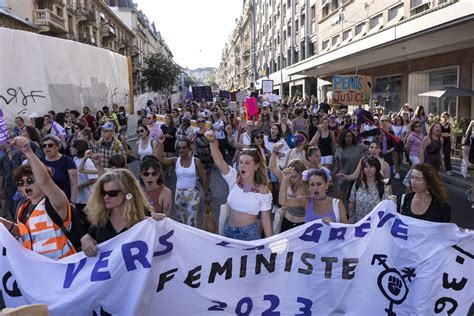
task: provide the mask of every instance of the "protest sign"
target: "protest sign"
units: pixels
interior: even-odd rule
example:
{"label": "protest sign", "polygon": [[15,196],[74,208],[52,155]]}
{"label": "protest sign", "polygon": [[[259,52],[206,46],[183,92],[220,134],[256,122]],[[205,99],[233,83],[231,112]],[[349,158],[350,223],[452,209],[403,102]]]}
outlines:
{"label": "protest sign", "polygon": [[83,106],[88,106],[93,114],[105,105],[109,106],[113,103],[127,108],[130,102],[127,60],[125,56],[103,49],[73,41],[22,31],[5,28],[0,28],[0,42],[9,44],[0,46],[0,68],[2,72],[2,77],[9,80],[0,80],[0,106],[3,110],[7,124],[13,124],[15,117],[20,116],[26,117],[33,112],[44,114],[51,110],[58,112],[64,112],[65,108],[81,110]]}
{"label": "protest sign", "polygon": [[273,93],[273,80],[262,80],[262,93]]}
{"label": "protest sign", "polygon": [[240,104],[244,104],[242,103],[245,102],[246,99],[249,95],[247,91],[245,90],[241,90],[236,93],[236,101],[240,103]]}
{"label": "protest sign", "polygon": [[266,239],[248,242],[230,239],[209,233],[166,219],[159,222],[148,219],[99,246],[97,257],[86,257],[81,253],[55,261],[25,249],[0,224],[0,244],[4,250],[1,258],[2,294],[7,306],[44,302],[49,306],[51,315],[93,315],[195,315],[233,314],[244,315],[267,315],[270,311],[284,315],[471,315],[474,310],[474,232],[461,232],[456,225],[433,223],[396,214],[394,201],[383,201],[358,224],[325,224],[320,221],[314,221]]}
{"label": "protest sign", "polygon": [[371,78],[370,76],[348,75],[337,75],[333,76],[332,85],[332,104],[351,105],[357,105],[366,104],[370,103],[371,97],[372,87]]}
{"label": "protest sign", "polygon": [[220,90],[219,93],[219,97],[222,98],[227,99],[231,99],[231,95],[230,91],[222,90]]}
{"label": "protest sign", "polygon": [[7,143],[9,137],[9,133],[5,120],[3,112],[3,111],[0,107],[0,144],[4,144],[3,145]]}
{"label": "protest sign", "polygon": [[212,90],[211,86],[194,86],[192,87],[193,99],[196,101],[201,102],[203,98],[204,99],[209,102],[213,102],[213,97]]}

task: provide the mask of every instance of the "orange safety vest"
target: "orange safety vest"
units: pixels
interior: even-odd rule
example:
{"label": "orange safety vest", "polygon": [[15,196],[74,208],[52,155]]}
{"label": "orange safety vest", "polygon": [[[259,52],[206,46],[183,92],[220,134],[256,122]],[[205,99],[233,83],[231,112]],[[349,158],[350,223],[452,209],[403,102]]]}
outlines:
{"label": "orange safety vest", "polygon": [[[46,198],[43,198],[36,206],[27,219],[25,224],[21,223],[20,219],[24,210],[30,205],[31,201],[25,202],[20,208],[18,214],[17,221],[20,237],[23,243],[23,246],[29,249],[55,260],[58,260],[77,252],[72,244],[68,239],[66,235],[62,232],[61,228],[56,225],[47,213],[45,205]],[[64,221],[64,225],[68,230],[71,229],[72,223],[71,209],[68,202],[68,214],[66,220]]]}

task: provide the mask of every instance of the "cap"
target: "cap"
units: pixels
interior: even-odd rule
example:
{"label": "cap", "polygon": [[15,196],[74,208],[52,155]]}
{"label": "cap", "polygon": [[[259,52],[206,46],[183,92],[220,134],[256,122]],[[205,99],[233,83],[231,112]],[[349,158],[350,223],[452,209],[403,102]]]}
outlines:
{"label": "cap", "polygon": [[333,115],[331,115],[330,114],[329,119],[335,119],[337,118]]}
{"label": "cap", "polygon": [[101,128],[107,130],[114,130],[115,127],[113,123],[111,122],[105,122],[102,126]]}
{"label": "cap", "polygon": [[39,114],[35,112],[32,112],[29,117],[30,118],[38,118],[39,116]]}

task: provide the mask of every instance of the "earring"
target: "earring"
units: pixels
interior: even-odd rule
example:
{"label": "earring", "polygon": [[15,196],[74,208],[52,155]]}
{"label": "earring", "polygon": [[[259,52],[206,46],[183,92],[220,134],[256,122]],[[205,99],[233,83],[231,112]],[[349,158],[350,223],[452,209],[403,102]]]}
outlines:
{"label": "earring", "polygon": [[131,193],[127,193],[125,197],[127,201],[128,199],[130,201],[132,198],[133,197]]}

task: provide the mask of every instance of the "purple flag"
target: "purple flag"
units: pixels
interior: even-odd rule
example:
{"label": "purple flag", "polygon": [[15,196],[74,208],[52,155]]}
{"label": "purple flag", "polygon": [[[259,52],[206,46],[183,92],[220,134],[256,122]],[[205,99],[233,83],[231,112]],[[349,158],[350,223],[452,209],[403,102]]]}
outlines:
{"label": "purple flag", "polygon": [[68,136],[65,129],[54,120],[50,118],[50,122],[52,126],[56,133],[56,135],[64,140],[66,140]]}
{"label": "purple flag", "polygon": [[2,110],[0,107],[0,144],[7,144],[7,142],[9,138],[9,134],[4,117],[4,115]]}

